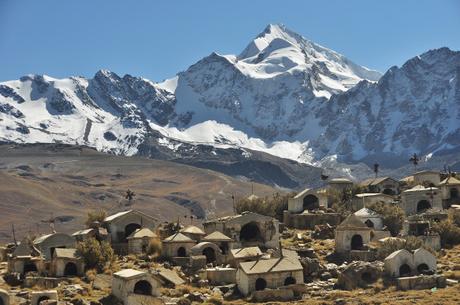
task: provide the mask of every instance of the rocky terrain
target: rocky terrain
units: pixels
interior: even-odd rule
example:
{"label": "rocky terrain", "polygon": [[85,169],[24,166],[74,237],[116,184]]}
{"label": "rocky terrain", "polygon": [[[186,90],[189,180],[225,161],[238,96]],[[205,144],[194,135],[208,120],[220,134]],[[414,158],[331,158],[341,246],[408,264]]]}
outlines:
{"label": "rocky terrain", "polygon": [[425,162],[425,167],[440,169],[445,165],[454,166],[458,163],[460,120],[460,53],[446,48],[435,49],[410,59],[400,67],[393,67],[383,74],[358,65],[340,54],[314,43],[281,25],[269,25],[238,55],[224,55],[212,53],[176,76],[160,83],[129,75],[121,76],[106,70],[98,71],[93,78],[75,77],[57,79],[44,75],[30,75],[0,84],[0,141],[7,143],[60,143],[91,146],[100,151],[129,156],[138,155],[186,163],[277,186],[296,188],[315,183],[320,167],[327,169],[330,176],[347,176],[357,179],[367,176],[373,163],[378,162],[389,171],[399,172],[412,153],[417,152]]}

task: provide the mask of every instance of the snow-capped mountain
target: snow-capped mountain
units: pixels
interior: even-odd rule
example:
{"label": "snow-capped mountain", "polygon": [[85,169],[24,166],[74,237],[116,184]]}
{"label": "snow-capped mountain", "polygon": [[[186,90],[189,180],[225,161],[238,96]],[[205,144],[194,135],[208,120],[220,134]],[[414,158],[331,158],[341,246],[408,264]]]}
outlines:
{"label": "snow-capped mountain", "polygon": [[257,158],[271,159],[266,155],[250,153],[258,151],[308,164],[330,164],[331,160],[352,162],[401,159],[414,152],[430,156],[445,150],[458,151],[460,144],[460,53],[444,48],[433,50],[411,59],[401,67],[393,67],[383,75],[353,63],[342,55],[314,43],[280,25],[270,25],[238,55],[211,54],[171,79],[158,84],[143,78],[126,75],[122,77],[103,69],[90,79],[79,77],[56,79],[47,76],[31,75],[17,80],[0,83],[0,140],[4,142],[35,143],[59,142],[92,146],[102,151],[128,155],[138,154],[173,159],[218,159],[235,160]]}
{"label": "snow-capped mountain", "polygon": [[315,126],[315,111],[334,94],[344,92],[362,80],[377,81],[381,75],[377,72],[357,65],[340,54],[313,43],[280,25],[270,25],[248,45],[239,56],[211,54],[177,75],[175,79],[164,83],[166,88],[174,93],[177,101],[176,112],[187,119],[173,124],[179,127],[187,127],[213,120],[233,127],[252,137],[260,138],[266,141],[298,140],[303,142],[307,139],[318,135],[323,129]]}
{"label": "snow-capped mountain", "polygon": [[[438,152],[453,150],[458,152],[460,147],[460,53],[446,48],[440,48],[412,58],[399,68],[395,66],[389,69],[376,84],[364,81],[345,93],[333,96],[317,114],[321,120],[320,125],[327,126],[322,137],[311,142],[311,146],[318,157],[333,154],[339,154],[349,161],[356,160],[393,160],[399,156],[407,156],[414,152],[428,156]],[[404,157],[403,162],[408,161]]]}

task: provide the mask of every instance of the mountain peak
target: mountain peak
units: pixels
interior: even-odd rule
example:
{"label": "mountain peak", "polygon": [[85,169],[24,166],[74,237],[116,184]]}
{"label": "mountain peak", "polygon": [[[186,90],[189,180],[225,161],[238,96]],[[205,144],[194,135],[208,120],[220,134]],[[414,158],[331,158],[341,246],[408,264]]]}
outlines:
{"label": "mountain peak", "polygon": [[277,40],[282,40],[287,42],[293,45],[300,46],[302,44],[308,43],[308,41],[300,35],[288,29],[282,24],[268,24],[265,28],[256,38],[249,43],[249,44],[238,57],[240,59],[245,59],[250,58],[258,54],[270,45],[272,41]]}
{"label": "mountain peak", "polygon": [[289,31],[284,24],[278,23],[273,23],[275,24],[269,23],[265,28],[263,32],[258,35],[259,36],[263,36],[261,35],[279,32],[289,32]]}

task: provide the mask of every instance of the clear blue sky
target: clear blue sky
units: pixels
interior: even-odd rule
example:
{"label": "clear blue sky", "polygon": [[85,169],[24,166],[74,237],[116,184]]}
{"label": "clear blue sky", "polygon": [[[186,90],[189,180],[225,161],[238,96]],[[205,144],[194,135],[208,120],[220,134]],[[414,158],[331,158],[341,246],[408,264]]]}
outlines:
{"label": "clear blue sky", "polygon": [[268,1],[247,0],[235,1],[202,0],[166,1],[142,0],[127,1],[77,0],[0,0],[0,81],[16,79],[25,74],[45,74],[56,77],[75,75],[92,77],[98,69],[105,68],[122,75],[127,73],[157,81],[173,76],[213,51],[223,54],[238,54],[268,23],[281,23],[309,39],[341,53],[357,63],[383,72],[393,65],[400,65],[408,59],[429,49],[445,46],[460,51],[460,1],[452,0],[438,1],[410,0],[360,1],[356,0],[316,1]]}

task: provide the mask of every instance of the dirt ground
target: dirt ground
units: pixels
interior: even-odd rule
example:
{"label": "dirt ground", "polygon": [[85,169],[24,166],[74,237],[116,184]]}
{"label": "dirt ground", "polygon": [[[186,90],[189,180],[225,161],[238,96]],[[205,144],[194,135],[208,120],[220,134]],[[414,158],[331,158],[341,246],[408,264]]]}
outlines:
{"label": "dirt ground", "polygon": [[[0,192],[2,196],[0,203],[0,243],[12,241],[12,225],[14,225],[18,240],[28,232],[46,234],[52,231],[46,220],[56,218],[55,230],[59,232],[71,233],[82,228],[88,211],[102,208],[112,213],[131,208],[140,210],[163,221],[176,221],[178,217],[183,222],[189,225],[192,208],[195,218],[206,215],[212,217],[231,214],[233,210],[232,193],[238,198],[251,194],[251,183],[238,180],[217,172],[176,163],[135,157],[126,157],[103,154],[88,148],[70,147],[54,151],[45,147],[16,147],[12,145],[0,145]],[[255,193],[260,196],[270,195],[277,190],[267,186],[254,183]],[[131,206],[127,206],[127,201],[124,197],[128,188],[136,193]]]}

